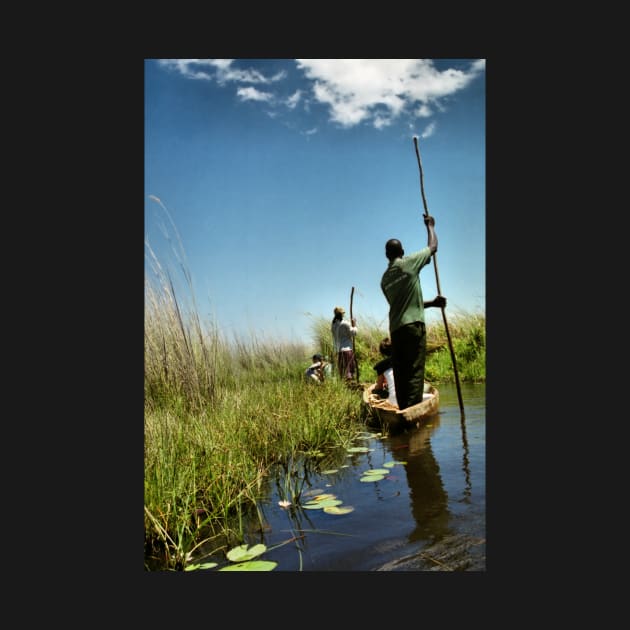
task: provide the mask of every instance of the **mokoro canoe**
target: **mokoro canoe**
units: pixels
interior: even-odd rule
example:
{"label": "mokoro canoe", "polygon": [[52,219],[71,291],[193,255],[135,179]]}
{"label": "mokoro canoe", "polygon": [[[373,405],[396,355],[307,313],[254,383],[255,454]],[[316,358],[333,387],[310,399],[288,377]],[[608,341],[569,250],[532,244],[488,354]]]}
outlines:
{"label": "mokoro canoe", "polygon": [[402,410],[372,392],[376,384],[373,383],[363,389],[362,397],[365,408],[368,413],[368,417],[376,421],[387,431],[394,431],[419,426],[428,418],[438,413],[439,409],[439,390],[430,384],[428,392],[424,394],[422,402]]}

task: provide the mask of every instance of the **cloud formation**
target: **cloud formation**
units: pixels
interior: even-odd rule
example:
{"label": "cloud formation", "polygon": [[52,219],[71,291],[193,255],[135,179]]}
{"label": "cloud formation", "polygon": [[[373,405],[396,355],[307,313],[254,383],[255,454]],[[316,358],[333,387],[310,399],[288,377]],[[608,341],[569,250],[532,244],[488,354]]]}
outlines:
{"label": "cloud formation", "polygon": [[[271,77],[266,77],[256,69],[242,69],[233,67],[234,59],[161,59],[157,62],[163,67],[178,71],[184,76],[191,79],[216,80],[218,84],[223,85],[229,82],[260,84],[269,84],[280,80],[286,77],[286,71],[281,71]],[[211,74],[197,68],[205,68],[211,70]]]}
{"label": "cloud formation", "polygon": [[431,122],[425,129],[422,133],[421,136],[423,138],[427,138],[434,134],[436,128],[436,124],[435,122]]}
{"label": "cloud formation", "polygon": [[467,72],[450,68],[439,72],[430,59],[297,59],[296,64],[313,83],[313,95],[316,100],[329,107],[331,120],[344,127],[350,127],[364,121],[369,121],[378,128],[388,125],[403,112],[415,107],[415,116],[426,117],[432,115],[431,103],[439,109],[439,100],[464,88],[485,69],[485,59],[473,61]]}
{"label": "cloud formation", "polygon": [[266,92],[260,91],[253,87],[239,87],[237,90],[237,95],[240,99],[244,101],[248,100],[259,101],[267,102],[273,100],[273,94]]}
{"label": "cloud formation", "polygon": [[300,101],[302,93],[298,88],[294,94],[287,99],[286,104],[290,109],[294,109]]}
{"label": "cloud formation", "polygon": [[[310,91],[296,89],[290,96],[274,94],[272,85],[288,77],[284,69],[269,77],[256,69],[237,67],[234,59],[161,59],[157,62],[163,67],[180,73],[190,79],[213,81],[222,86],[232,83],[242,84],[235,90],[238,100],[263,102],[270,107],[282,106],[294,111],[300,103],[306,113],[313,101],[328,107],[330,120],[343,128],[349,128],[361,123],[370,124],[377,129],[388,127],[404,114],[413,118],[430,118],[436,112],[445,111],[444,99],[463,89],[485,70],[485,59],[472,60],[467,70],[450,69],[438,70],[432,59],[295,59],[296,65],[310,84]],[[422,137],[429,137],[436,130],[433,122],[425,128]],[[253,86],[267,86],[264,91]]]}

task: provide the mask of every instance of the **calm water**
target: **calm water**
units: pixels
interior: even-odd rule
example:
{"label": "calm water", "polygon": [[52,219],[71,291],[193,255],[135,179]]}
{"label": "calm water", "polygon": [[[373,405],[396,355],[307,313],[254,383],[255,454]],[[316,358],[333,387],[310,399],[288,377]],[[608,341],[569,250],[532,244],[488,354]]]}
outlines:
{"label": "calm water", "polygon": [[[461,385],[466,419],[463,430],[455,385],[440,385],[440,413],[426,426],[386,438],[367,437],[379,430],[366,427],[365,439],[355,441],[355,445],[370,448],[366,453],[338,453],[332,467],[327,460],[304,475],[304,492],[332,493],[347,506],[352,506],[354,511],[341,515],[328,514],[321,510],[283,509],[277,503],[282,497],[277,486],[260,508],[268,525],[259,540],[270,548],[261,558],[278,562],[275,571],[372,571],[485,570],[485,385]],[[380,468],[387,462],[397,462],[383,480],[368,483],[359,481],[366,470]],[[282,544],[294,536],[302,536],[299,540]]]}

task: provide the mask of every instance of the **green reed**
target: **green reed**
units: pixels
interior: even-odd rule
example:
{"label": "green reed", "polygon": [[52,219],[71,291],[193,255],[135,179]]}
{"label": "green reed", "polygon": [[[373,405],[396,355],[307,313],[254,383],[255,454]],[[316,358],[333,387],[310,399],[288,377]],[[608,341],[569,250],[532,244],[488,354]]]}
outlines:
{"label": "green reed", "polygon": [[[459,377],[462,382],[485,382],[486,349],[485,314],[456,310],[452,314],[447,306],[446,313],[448,328],[453,346]],[[373,366],[383,358],[378,349],[380,341],[389,335],[386,320],[377,322],[370,318],[363,318],[355,340],[355,350],[359,367],[359,380],[363,383],[375,382],[376,376]],[[427,356],[425,377],[429,381],[436,383],[455,382],[454,371],[446,333],[442,317],[427,324]],[[334,357],[330,328],[330,319],[318,317],[311,322],[312,334],[315,344],[327,357]]]}
{"label": "green reed", "polygon": [[325,448],[348,442],[356,430],[356,422],[361,416],[360,397],[334,378],[319,386],[304,381],[303,373],[310,360],[311,349],[300,344],[268,342],[255,337],[228,342],[220,337],[215,326],[205,326],[181,304],[171,282],[152,283],[147,280],[145,307],[145,396],[144,445],[145,555],[147,568],[182,569],[193,550],[207,540],[222,541],[223,547],[243,541],[243,519],[245,514],[257,514],[257,501],[269,492],[269,470],[273,464],[290,461],[293,454]]}

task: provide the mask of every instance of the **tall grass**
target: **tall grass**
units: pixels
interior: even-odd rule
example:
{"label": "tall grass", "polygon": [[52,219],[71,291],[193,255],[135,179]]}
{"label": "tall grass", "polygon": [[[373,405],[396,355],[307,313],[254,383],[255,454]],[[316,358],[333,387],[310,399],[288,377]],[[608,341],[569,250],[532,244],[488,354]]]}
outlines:
{"label": "tall grass", "polygon": [[228,545],[243,543],[243,516],[257,513],[257,503],[268,490],[270,467],[299,459],[302,453],[349,444],[360,426],[356,421],[361,417],[360,398],[334,378],[318,387],[306,382],[302,373],[309,362],[309,349],[298,343],[275,343],[256,338],[227,340],[220,336],[217,325],[202,323],[188,294],[178,296],[171,274],[164,270],[148,247],[153,264],[145,279],[145,328],[144,511],[146,568],[182,569],[197,549],[211,541],[219,551]]}
{"label": "tall grass", "polygon": [[[467,382],[485,382],[486,351],[485,338],[485,313],[471,313],[461,310],[450,313],[447,306],[445,313],[460,381]],[[425,369],[425,379],[435,383],[444,382],[454,382],[453,364],[443,319],[427,324],[427,359]],[[364,382],[372,382],[377,378],[373,366],[383,358],[378,349],[380,341],[389,335],[387,324],[379,323],[367,317],[361,323],[355,342],[355,351],[359,368],[359,381]],[[323,317],[313,319],[312,334],[316,344],[328,356],[333,356],[330,321]]]}
{"label": "tall grass", "polygon": [[264,493],[265,479],[271,464],[287,461],[299,452],[326,448],[342,443],[349,444],[357,430],[352,421],[361,417],[358,397],[342,385],[331,380],[322,387],[313,386],[299,378],[261,385],[257,372],[243,373],[238,387],[228,387],[207,406],[194,412],[185,411],[175,399],[171,410],[165,404],[158,410],[147,407],[145,414],[145,526],[148,548],[165,556],[170,565],[181,566],[192,546],[207,536],[222,532],[226,538],[239,543],[242,533],[234,530],[232,523],[241,510],[254,507]]}
{"label": "tall grass", "polygon": [[[451,338],[459,377],[462,382],[472,382],[476,383],[485,382],[486,374],[486,315],[480,312],[472,313],[460,310],[451,315],[446,309],[448,330]],[[426,379],[435,382],[454,382],[453,363],[443,320],[429,328],[427,332],[429,343],[436,349],[428,355],[425,369]]]}

